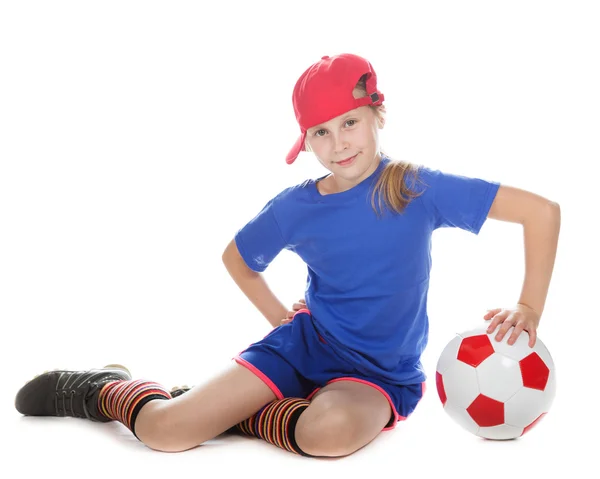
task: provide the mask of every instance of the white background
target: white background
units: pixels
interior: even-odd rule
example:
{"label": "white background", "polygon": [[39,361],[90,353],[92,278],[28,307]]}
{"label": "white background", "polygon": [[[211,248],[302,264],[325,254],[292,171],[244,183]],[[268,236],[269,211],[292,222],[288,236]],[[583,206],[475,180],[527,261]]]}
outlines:
{"label": "white background", "polygon": [[[533,474],[578,473],[593,466],[597,447],[597,345],[598,324],[597,181],[592,172],[600,158],[600,41],[597,1],[462,1],[442,2],[332,1],[170,2],[114,1],[1,2],[0,15],[0,308],[3,375],[1,401],[3,467],[54,478],[73,473],[100,478],[109,469],[146,478],[183,473],[200,478],[216,467],[220,476],[253,472],[268,477],[300,477],[320,472],[360,478],[368,473],[399,476],[528,477]],[[435,390],[435,365],[442,348],[456,333],[478,324],[487,308],[510,306],[518,299],[523,277],[522,229],[517,225],[488,221],[478,236],[455,229],[435,232],[429,308],[432,337],[423,361],[429,376],[427,395],[411,418],[350,457],[337,460],[302,459],[258,440],[224,437],[182,455],[151,452],[119,424],[93,424],[83,420],[22,418],[13,408],[14,395],[24,382],[45,369],[98,367],[111,362],[125,363],[134,374],[166,384],[196,384],[222,369],[236,353],[267,333],[270,327],[232,282],[221,262],[222,251],[232,237],[277,191],[326,171],[306,152],[290,167],[283,159],[299,133],[290,98],[297,77],[321,56],[351,51],[369,58],[376,70],[389,113],[381,144],[392,157],[456,173],[486,178],[533,191],[561,204],[562,228],[554,275],[538,334],[555,358],[559,385],[553,409],[537,428],[515,442],[484,441],[465,432],[444,413]],[[306,270],[298,258],[284,251],[264,275],[281,300],[290,305],[303,295]]]}

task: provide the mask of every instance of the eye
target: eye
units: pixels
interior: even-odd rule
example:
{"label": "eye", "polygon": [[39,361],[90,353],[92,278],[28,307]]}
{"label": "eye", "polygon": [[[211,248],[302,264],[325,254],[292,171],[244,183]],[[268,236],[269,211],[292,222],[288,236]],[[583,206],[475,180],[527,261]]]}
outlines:
{"label": "eye", "polygon": [[314,133],[315,134],[313,135],[318,137],[322,136],[324,136],[319,133],[321,132],[326,132],[326,130],[322,129],[318,130]]}
{"label": "eye", "polygon": [[349,126],[353,126],[356,122],[356,120],[352,119],[350,119],[346,121],[346,124],[349,124]]}

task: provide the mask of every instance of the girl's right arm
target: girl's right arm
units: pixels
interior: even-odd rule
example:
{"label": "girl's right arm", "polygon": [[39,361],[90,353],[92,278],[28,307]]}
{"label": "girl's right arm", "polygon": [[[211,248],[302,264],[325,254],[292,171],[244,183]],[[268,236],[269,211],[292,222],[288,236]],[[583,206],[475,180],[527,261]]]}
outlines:
{"label": "girl's right arm", "polygon": [[223,262],[227,270],[237,285],[252,303],[263,315],[274,328],[279,326],[287,314],[287,308],[281,303],[268,286],[262,274],[254,271],[248,267],[238,250],[234,239],[227,246],[222,256]]}

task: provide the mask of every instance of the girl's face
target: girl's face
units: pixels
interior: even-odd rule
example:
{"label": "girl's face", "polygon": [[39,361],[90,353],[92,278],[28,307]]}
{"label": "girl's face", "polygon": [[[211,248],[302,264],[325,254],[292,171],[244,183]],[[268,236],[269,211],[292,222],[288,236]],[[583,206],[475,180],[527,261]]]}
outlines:
{"label": "girl's face", "polygon": [[343,191],[355,186],[374,172],[380,162],[378,129],[383,127],[383,123],[370,106],[362,106],[307,130],[307,142],[310,148],[322,165],[331,172],[339,191]]}

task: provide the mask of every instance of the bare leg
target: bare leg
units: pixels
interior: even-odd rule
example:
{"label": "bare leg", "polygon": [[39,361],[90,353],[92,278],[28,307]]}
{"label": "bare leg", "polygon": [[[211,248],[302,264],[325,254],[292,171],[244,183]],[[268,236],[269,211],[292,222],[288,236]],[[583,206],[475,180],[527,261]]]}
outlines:
{"label": "bare leg", "polygon": [[187,393],[168,401],[151,401],[142,408],[136,420],[135,431],[139,439],[152,449],[168,452],[184,451],[196,447],[224,432],[231,427],[256,413],[259,409],[276,398],[275,393],[260,379],[246,368],[233,362],[228,368],[207,383],[196,386]]}
{"label": "bare leg", "polygon": [[310,405],[301,415],[297,424],[295,437],[298,445],[304,452],[313,456],[337,457],[348,455],[363,447],[374,439],[383,429],[390,419],[391,413],[391,408],[385,396],[369,385],[351,381],[340,381],[329,384],[317,392],[312,400]]}

